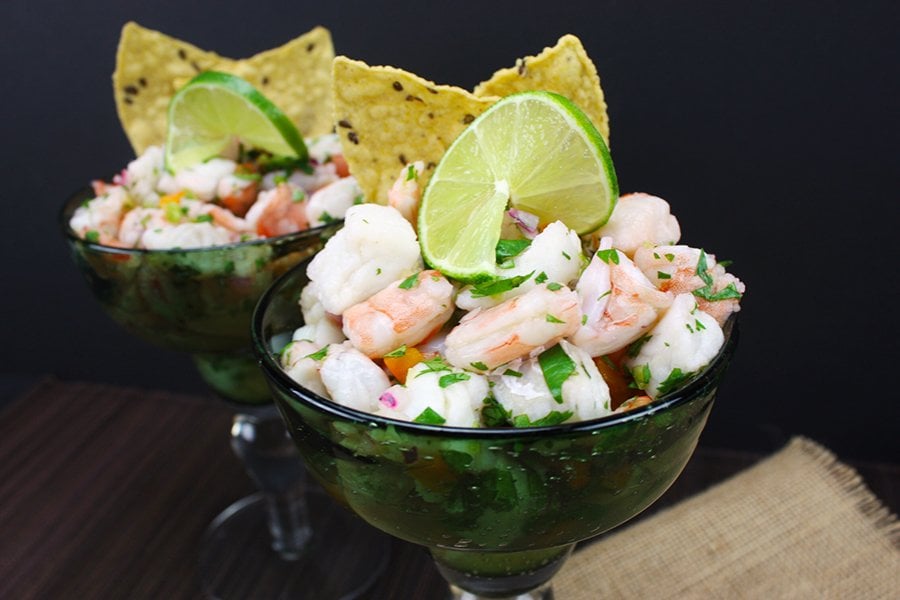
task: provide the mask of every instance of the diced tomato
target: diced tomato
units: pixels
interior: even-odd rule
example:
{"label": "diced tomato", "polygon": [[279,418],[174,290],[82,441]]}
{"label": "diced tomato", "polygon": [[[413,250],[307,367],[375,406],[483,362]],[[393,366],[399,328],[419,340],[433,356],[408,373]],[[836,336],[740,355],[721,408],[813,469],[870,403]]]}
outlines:
{"label": "diced tomato", "polygon": [[335,166],[337,175],[342,178],[350,175],[349,167],[344,157],[340,154],[336,154],[331,157],[331,160]]}
{"label": "diced tomato", "polygon": [[634,395],[635,390],[629,387],[631,378],[623,364],[625,356],[625,349],[603,357],[598,357],[594,359],[595,364],[609,387],[611,399],[611,408],[614,410],[626,400]]}

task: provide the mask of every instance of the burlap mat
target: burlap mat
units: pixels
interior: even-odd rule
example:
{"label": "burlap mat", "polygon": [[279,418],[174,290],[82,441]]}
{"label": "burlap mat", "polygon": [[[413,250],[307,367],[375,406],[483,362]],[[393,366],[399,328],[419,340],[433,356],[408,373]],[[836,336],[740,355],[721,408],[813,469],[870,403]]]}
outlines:
{"label": "burlap mat", "polygon": [[854,470],[838,462],[830,452],[808,439],[796,438],[775,455],[703,493],[575,553],[554,580],[553,586],[558,600],[693,598],[828,598],[851,599],[900,598],[900,522],[869,491]]}

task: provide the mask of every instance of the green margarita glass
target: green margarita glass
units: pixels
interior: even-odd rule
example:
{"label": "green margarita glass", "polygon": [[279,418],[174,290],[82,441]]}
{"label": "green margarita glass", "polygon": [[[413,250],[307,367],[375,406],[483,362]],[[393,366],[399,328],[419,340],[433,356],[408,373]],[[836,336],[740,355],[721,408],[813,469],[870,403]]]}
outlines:
{"label": "green margarita glass", "polygon": [[278,351],[290,340],[291,332],[303,323],[297,300],[307,281],[306,260],[280,279],[262,298],[253,320],[254,344],[277,405],[310,471],[334,497],[373,525],[397,537],[427,547],[457,598],[552,598],[549,582],[578,542],[609,530],[636,516],[661,496],[679,475],[695,449],[738,338],[734,318],[725,325],[726,344],[709,366],[692,381],[642,408],[594,420],[541,428],[473,429],[428,425],[399,421],[363,413],[328,401],[290,379],[279,366]]}
{"label": "green margarita glass", "polygon": [[[208,528],[200,549],[200,574],[205,593],[216,598],[240,597],[245,583],[254,582],[255,592],[263,596],[311,594],[321,597],[353,597],[369,586],[387,562],[389,538],[359,522],[324,494],[307,488],[304,468],[272,402],[272,397],[251,347],[250,324],[256,302],[278,277],[320,249],[343,221],[287,235],[220,246],[191,249],[153,250],[119,248],[93,243],[77,236],[68,225],[76,208],[95,195],[88,187],[67,200],[58,218],[75,262],[94,295],[111,318],[135,336],[166,349],[189,353],[204,381],[236,410],[230,433],[232,448],[261,492],[241,499],[224,510]],[[345,545],[353,543],[366,552],[348,552]],[[322,576],[337,564],[338,568],[330,577]]]}
{"label": "green margarita glass", "polygon": [[303,259],[317,251],[338,228],[338,223],[282,236],[208,248],[157,250],[117,248],[89,242],[77,236],[68,225],[76,208],[95,195],[88,188],[73,195],[60,212],[60,222],[74,260],[91,290],[109,316],[133,335],[160,347],[191,354],[202,377],[218,394],[233,402],[254,404],[271,403],[271,397],[251,351],[249,325],[253,310],[260,296],[278,277]]}

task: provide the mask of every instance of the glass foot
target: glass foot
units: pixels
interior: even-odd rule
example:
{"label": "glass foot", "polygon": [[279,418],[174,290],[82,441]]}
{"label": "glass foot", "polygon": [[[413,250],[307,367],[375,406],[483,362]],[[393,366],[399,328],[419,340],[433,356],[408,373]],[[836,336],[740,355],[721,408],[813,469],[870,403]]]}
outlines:
{"label": "glass foot", "polygon": [[272,550],[272,541],[267,524],[267,507],[264,495],[257,493],[237,501],[220,514],[209,526],[202,540],[199,565],[202,587],[208,597],[223,600],[250,598],[287,599],[291,598],[344,599],[356,598],[372,585],[387,565],[390,549],[390,537],[370,527],[339,506],[333,499],[321,492],[309,491],[304,497],[312,528],[312,534],[304,550],[294,559],[287,559]]}

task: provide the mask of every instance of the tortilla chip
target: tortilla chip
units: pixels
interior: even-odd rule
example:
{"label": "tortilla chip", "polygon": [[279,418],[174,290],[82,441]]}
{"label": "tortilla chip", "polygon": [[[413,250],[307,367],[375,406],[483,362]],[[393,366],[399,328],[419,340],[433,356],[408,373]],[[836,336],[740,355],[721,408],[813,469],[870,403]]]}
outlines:
{"label": "tortilla chip", "polygon": [[217,70],[241,76],[249,81],[293,120],[304,137],[330,132],[332,108],[330,86],[331,64],[334,54],[329,31],[320,26],[278,48],[266,51],[244,60],[233,60],[198,48],[188,43],[129,22],[123,28],[117,53],[113,84],[117,111],[124,130],[137,155],[141,154],[148,146],[164,144],[166,136],[168,102],[177,90],[200,72],[208,70]]}
{"label": "tortilla chip", "polygon": [[332,65],[334,58],[334,50],[329,30],[322,27],[316,28],[277,48],[261,52],[248,59],[236,61],[233,73],[247,80],[285,113],[295,124],[304,137],[320,135],[331,132],[333,127],[332,82]]}
{"label": "tortilla chip", "polygon": [[554,47],[544,49],[539,55],[518,59],[515,66],[495,72],[490,80],[480,83],[473,92],[478,96],[504,96],[518,92],[532,90],[543,90],[558,93],[572,100],[591,120],[608,144],[609,140],[609,125],[607,108],[596,67],[587,55],[579,39],[571,34],[561,37]]}
{"label": "tortilla chip", "polygon": [[426,183],[445,151],[467,125],[498,99],[493,97],[478,97],[461,88],[436,84],[399,69],[383,66],[372,66],[343,57],[334,59],[333,78],[336,128],[341,140],[344,156],[368,202],[387,203],[387,191],[408,162],[423,160],[426,164],[426,172],[422,175],[421,186]]}

